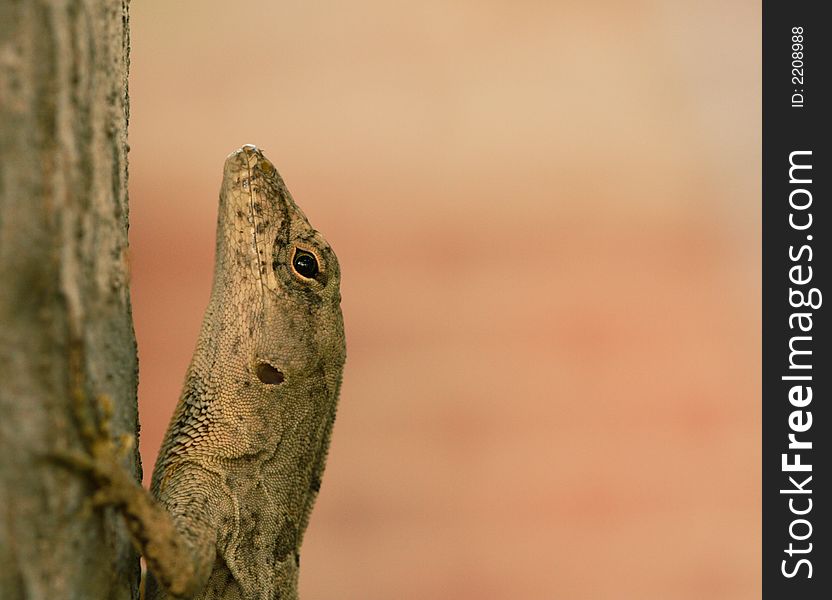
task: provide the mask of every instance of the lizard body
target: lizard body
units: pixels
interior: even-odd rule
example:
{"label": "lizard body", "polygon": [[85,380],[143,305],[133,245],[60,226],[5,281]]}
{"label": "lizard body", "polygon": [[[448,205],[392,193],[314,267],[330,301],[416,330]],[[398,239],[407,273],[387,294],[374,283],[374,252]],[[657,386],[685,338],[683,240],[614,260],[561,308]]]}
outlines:
{"label": "lizard body", "polygon": [[339,288],[340,272],[336,257],[323,237],[313,229],[293,200],[276,170],[257,147],[246,145],[227,157],[220,195],[214,279],[210,301],[182,393],[168,429],[152,477],[151,496],[116,465],[106,444],[93,446],[94,475],[99,486],[98,502],[118,507],[148,565],[146,599],[191,598],[202,600],[296,600],[300,545],[322,477],[345,360],[345,346]]}

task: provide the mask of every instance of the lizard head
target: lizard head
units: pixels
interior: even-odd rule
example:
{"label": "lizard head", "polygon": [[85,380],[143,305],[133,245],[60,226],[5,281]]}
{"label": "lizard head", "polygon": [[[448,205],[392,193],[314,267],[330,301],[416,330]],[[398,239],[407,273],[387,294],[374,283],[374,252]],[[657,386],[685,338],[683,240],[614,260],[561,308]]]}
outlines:
{"label": "lizard head", "polygon": [[[280,397],[281,402],[316,398],[335,404],[345,356],[343,321],[340,306],[340,270],[336,256],[323,236],[311,226],[307,218],[294,202],[277,170],[258,148],[247,144],[226,158],[220,198],[216,266],[213,297],[224,297],[225,310],[232,313],[224,316],[229,336],[227,341],[243,364],[251,392]],[[240,389],[231,392],[243,401],[246,390]]]}

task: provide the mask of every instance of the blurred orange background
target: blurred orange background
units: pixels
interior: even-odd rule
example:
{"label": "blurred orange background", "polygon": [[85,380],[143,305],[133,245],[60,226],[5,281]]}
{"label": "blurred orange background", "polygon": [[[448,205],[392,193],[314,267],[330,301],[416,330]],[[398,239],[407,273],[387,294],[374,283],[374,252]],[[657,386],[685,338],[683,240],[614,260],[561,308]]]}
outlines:
{"label": "blurred orange background", "polygon": [[132,291],[140,358],[141,446],[147,480],[178,395],[210,292],[217,199],[224,156],[244,143],[257,143],[277,165],[294,197],[341,258],[348,361],[326,477],[303,549],[300,592],[304,600],[477,599],[734,599],[760,596],[760,7],[758,2],[608,1],[302,2],[148,2],[132,2],[130,160]]}

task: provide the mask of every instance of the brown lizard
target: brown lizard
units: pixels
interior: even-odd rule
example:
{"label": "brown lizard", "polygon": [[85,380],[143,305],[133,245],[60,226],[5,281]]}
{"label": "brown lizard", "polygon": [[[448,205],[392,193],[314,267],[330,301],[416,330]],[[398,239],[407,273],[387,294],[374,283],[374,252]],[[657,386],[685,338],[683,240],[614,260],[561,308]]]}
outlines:
{"label": "brown lizard", "polygon": [[193,359],[154,470],[150,495],[124,468],[106,427],[87,439],[90,455],[82,467],[91,472],[97,484],[96,503],[117,507],[122,512],[135,543],[146,560],[150,572],[146,586],[146,599],[178,598],[260,600],[296,600],[300,545],[321,483],[345,360],[345,342],[339,292],[340,271],[334,252],[293,201],[276,169],[258,148],[247,144],[227,157],[220,195],[213,288]]}

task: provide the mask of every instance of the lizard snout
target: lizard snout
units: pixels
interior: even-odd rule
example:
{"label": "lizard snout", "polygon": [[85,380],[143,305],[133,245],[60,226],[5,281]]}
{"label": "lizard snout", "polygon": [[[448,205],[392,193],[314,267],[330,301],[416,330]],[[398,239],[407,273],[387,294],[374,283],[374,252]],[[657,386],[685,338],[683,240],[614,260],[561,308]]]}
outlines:
{"label": "lizard snout", "polygon": [[244,185],[243,180],[248,180],[261,175],[269,179],[277,176],[276,170],[272,163],[264,156],[262,151],[257,147],[251,144],[246,144],[228,155],[225,162],[224,171],[225,177],[236,183]]}

